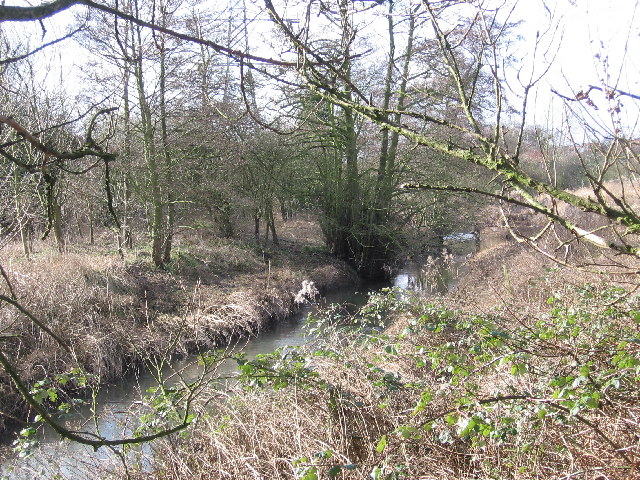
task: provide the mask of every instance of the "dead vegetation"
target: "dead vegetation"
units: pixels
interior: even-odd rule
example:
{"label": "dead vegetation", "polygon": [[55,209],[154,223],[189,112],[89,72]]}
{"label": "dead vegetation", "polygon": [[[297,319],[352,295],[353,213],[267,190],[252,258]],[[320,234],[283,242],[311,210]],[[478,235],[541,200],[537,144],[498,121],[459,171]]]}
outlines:
{"label": "dead vegetation", "polygon": [[[427,299],[397,292],[373,299],[353,326],[328,314],[322,321],[322,335],[302,350],[290,349],[241,364],[241,383],[223,392],[216,389],[200,397],[207,406],[186,434],[155,445],[151,468],[120,476],[143,479],[316,479],[320,478],[389,479],[528,479],[639,480],[640,441],[638,436],[640,351],[637,344],[640,299],[634,292],[633,260],[625,260],[626,271],[605,275],[582,269],[570,269],[509,238],[501,228],[483,231],[481,251],[468,261],[468,271],[454,292],[444,297]],[[153,270],[145,279],[146,297],[131,296],[131,308],[137,311],[137,329],[153,326],[154,333],[134,340],[140,346],[148,338],[170,338],[160,332],[184,331],[187,342],[175,344],[185,352],[199,345],[210,346],[234,336],[233,324],[246,331],[258,331],[263,324],[246,319],[276,317],[288,310],[291,296],[277,296],[273,291],[299,286],[291,258],[303,253],[323,258],[317,250],[290,248],[284,252],[271,251],[247,278],[252,286],[236,293],[245,276],[207,275],[206,252],[179,256],[180,275]],[[92,281],[117,296],[129,291],[128,268],[110,264],[104,270],[116,269],[113,274],[93,273]],[[308,266],[320,287],[335,274],[337,266],[323,263]],[[176,297],[167,304],[180,306],[175,313],[162,306],[163,285],[174,285]],[[369,323],[389,313],[396,321],[383,332],[371,328]],[[612,268],[593,250],[584,250],[603,267]],[[572,260],[582,253],[572,245]],[[167,344],[150,343],[161,351]],[[145,311],[159,312],[149,318]]]}
{"label": "dead vegetation", "polygon": [[[396,320],[383,334],[367,329],[349,333],[342,322],[324,326],[324,335],[301,352],[290,351],[256,361],[243,385],[250,390],[237,389],[182,440],[166,442],[160,454],[154,457],[154,472],[137,474],[141,479],[310,479],[327,478],[382,479],[524,479],[640,480],[639,389],[640,353],[637,342],[640,299],[635,293],[634,260],[625,259],[626,272],[607,274],[567,268],[518,243],[506,239],[504,229],[483,234],[484,249],[469,262],[469,271],[453,294],[430,300],[396,292],[373,300],[364,313],[370,320],[385,311]],[[607,259],[590,250],[591,258],[608,268]],[[251,379],[269,377],[259,389]]]}
{"label": "dead vegetation", "polygon": [[[205,238],[200,235],[181,236],[173,261],[165,271],[152,267],[146,252],[131,252],[124,262],[108,248],[77,246],[63,255],[47,251],[45,244],[29,261],[20,257],[18,246],[4,245],[0,259],[10,283],[3,282],[0,292],[7,296],[16,295],[21,305],[36,316],[71,347],[70,353],[18,311],[6,303],[0,306],[0,336],[5,350],[28,385],[79,366],[86,372],[97,376],[99,383],[108,384],[134,371],[147,357],[184,355],[202,349],[219,347],[239,336],[256,334],[270,323],[288,316],[297,309],[294,298],[303,280],[311,279],[324,290],[357,280],[352,272],[313,243],[309,245],[288,240],[285,233],[282,247],[266,249],[252,242]],[[28,409],[6,374],[0,375],[0,432],[27,419]],[[304,230],[312,222],[296,221],[289,226],[289,231]]]}

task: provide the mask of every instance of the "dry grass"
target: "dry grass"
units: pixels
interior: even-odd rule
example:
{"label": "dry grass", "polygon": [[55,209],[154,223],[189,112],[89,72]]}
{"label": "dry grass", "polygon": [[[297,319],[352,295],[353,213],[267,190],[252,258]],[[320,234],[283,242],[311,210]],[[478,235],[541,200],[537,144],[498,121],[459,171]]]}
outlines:
{"label": "dry grass", "polygon": [[[632,342],[621,348],[620,340],[640,335],[635,315],[639,307],[635,292],[640,265],[636,259],[619,257],[578,242],[561,229],[549,229],[536,245],[561,262],[545,257],[527,245],[510,240],[504,229],[486,229],[482,235],[482,251],[468,262],[468,271],[455,292],[437,300],[438,308],[419,300],[383,334],[364,344],[362,334],[353,337],[328,330],[319,344],[307,346],[306,365],[319,375],[312,381],[300,379],[282,390],[234,391],[214,412],[210,412],[187,439],[166,442],[154,461],[153,473],[139,474],[140,478],[175,480],[184,478],[211,479],[295,479],[330,478],[335,466],[343,466],[335,478],[419,479],[424,480],[495,479],[640,480],[640,403],[638,377],[630,366],[610,373],[614,356],[623,350],[640,363],[640,349]],[[621,375],[621,387],[603,387],[596,406],[584,407],[574,414],[563,410],[574,398],[595,393],[579,382],[605,382],[611,375]],[[543,218],[515,208],[514,225],[522,234],[534,235],[546,224]],[[459,435],[464,425],[475,417],[494,426],[495,436]],[[566,217],[592,231],[604,225],[600,219],[563,206]],[[554,396],[562,389],[552,382],[557,378],[569,378],[567,398]],[[610,295],[611,287],[622,285],[632,293],[619,297]],[[592,379],[576,381],[583,366],[588,365]],[[493,330],[506,337],[494,345]],[[560,263],[579,265],[580,269],[567,268]],[[479,339],[489,339],[476,351]],[[423,322],[444,324],[441,329]],[[612,239],[621,232],[609,230]],[[518,371],[519,361],[527,366]],[[311,353],[319,348],[323,355]],[[553,332],[546,337],[538,332]]]}
{"label": "dry grass", "polygon": [[[628,458],[636,459],[640,451],[636,425],[639,414],[637,388],[610,395],[611,404],[581,413],[580,420],[559,421],[550,412],[548,419],[538,420],[530,402],[496,402],[490,409],[461,403],[471,383],[480,385],[473,398],[494,398],[506,392],[534,390],[534,384],[540,380],[535,374],[515,376],[510,373],[510,364],[488,368],[467,378],[467,383],[454,385],[428,368],[416,366],[417,349],[436,348],[446,342],[467,340],[462,336],[428,334],[390,339],[403,354],[394,358],[384,354],[383,345],[368,349],[356,342],[337,349],[339,359],[323,359],[315,365],[322,378],[332,388],[320,388],[304,383],[281,391],[238,392],[193,430],[187,440],[170,442],[155,459],[154,472],[140,477],[159,479],[300,479],[313,468],[318,478],[329,478],[328,473],[334,466],[343,466],[339,478],[365,479],[378,469],[381,478],[402,479],[529,479],[558,478],[628,480],[640,478],[627,460],[620,457],[617,448],[623,448]],[[481,439],[457,436],[460,423],[475,415],[483,415],[485,420],[499,426],[504,419],[510,419],[518,433],[508,434],[502,439]],[[539,358],[539,368],[562,368],[566,359],[550,350],[545,352],[552,360]],[[433,399],[417,414],[415,408],[425,390],[433,393]],[[399,389],[375,383],[390,374],[399,379]],[[447,411],[457,415],[450,426],[444,419]],[[383,370],[372,375],[371,363]],[[384,434],[387,442],[383,451],[379,446]],[[517,425],[521,413],[523,424]]]}
{"label": "dry grass", "polygon": [[[148,357],[181,354],[219,346],[238,336],[256,334],[269,323],[290,315],[298,307],[293,301],[303,279],[313,279],[323,290],[354,280],[353,274],[344,266],[319,249],[312,255],[304,255],[306,244],[289,242],[282,248],[263,249],[250,242],[201,238],[184,235],[177,240],[174,259],[167,270],[153,269],[145,252],[130,252],[125,262],[105,247],[71,246],[64,255],[55,254],[46,244],[36,245],[38,252],[29,260],[23,259],[18,244],[6,244],[0,253],[0,261],[21,304],[34,314],[73,349],[69,355],[51,338],[8,304],[0,304],[0,335],[4,336],[3,348],[17,367],[28,386],[37,380],[81,366],[86,372],[97,375],[102,383],[110,383],[131,371]],[[0,373],[0,433],[10,421],[22,421],[27,415],[26,405],[4,373]],[[310,227],[304,220],[301,225],[294,223],[289,227],[292,234]],[[0,293],[10,296],[9,287],[3,281]]]}
{"label": "dry grass", "polygon": [[[162,479],[295,479],[330,478],[329,473],[341,466],[336,478],[364,479],[378,471],[380,479],[509,479],[636,480],[640,475],[632,469],[640,457],[638,381],[627,368],[621,387],[609,389],[596,408],[585,408],[563,421],[563,404],[555,396],[551,381],[557,376],[578,378],[580,368],[588,363],[593,375],[611,368],[612,357],[622,348],[640,360],[638,345],[619,347],[619,339],[640,335],[633,316],[638,300],[635,296],[603,297],[612,285],[637,285],[633,274],[603,275],[562,267],[523,245],[507,240],[502,230],[483,236],[484,249],[469,262],[469,271],[455,292],[437,301],[437,307],[415,298],[383,335],[345,335],[338,326],[329,327],[301,360],[291,354],[278,362],[276,373],[290,375],[288,388],[245,391],[237,387],[223,397],[214,389],[203,401],[216,404],[215,411],[207,410],[186,437],[172,438],[163,443],[150,472],[137,472],[131,477]],[[297,286],[301,277],[297,258],[304,253],[320,261],[305,267],[321,285],[341,272],[338,264],[329,264],[314,248],[292,247],[283,252],[255,250],[258,261],[235,243],[216,262],[220,269],[211,271],[215,255],[208,254],[209,245],[192,245],[176,264],[176,275],[156,271],[133,275],[144,278],[146,310],[138,311],[140,329],[152,325],[155,334],[183,329],[187,340],[180,348],[208,345],[233,337],[234,327],[257,332],[268,318],[281,316],[291,308],[290,296],[274,294]],[[563,322],[581,307],[579,320],[598,319],[594,325],[583,323],[577,334],[554,333],[549,339],[531,334],[537,329],[562,329],[553,322]],[[459,436],[462,425],[475,417],[504,429],[503,437]],[[610,261],[592,250],[571,248],[571,260],[604,264]],[[174,285],[178,296],[163,306],[163,285]],[[220,271],[235,264],[228,255],[236,255],[243,273],[235,276]],[[116,261],[113,275],[125,286],[132,266],[120,271]],[[104,272],[96,283],[119,290]],[[526,371],[512,371],[523,353],[527,359]],[[525,216],[520,220],[532,229],[540,226],[538,219]],[[506,337],[494,346],[492,330]],[[626,267],[639,270],[630,260],[624,260]],[[480,350],[473,350],[480,338],[485,342]],[[539,417],[540,406],[552,411]],[[456,365],[465,367],[465,375],[454,369]],[[547,300],[552,296],[558,300],[551,306]],[[493,355],[483,358],[483,347]],[[614,305],[617,313],[604,313]],[[145,336],[135,341],[144,346]],[[72,275],[65,281],[74,286]],[[181,306],[175,313],[168,307]]]}
{"label": "dry grass", "polygon": [[[584,395],[581,384],[571,387],[581,367],[588,364],[593,378],[612,369],[612,358],[622,348],[640,360],[640,349],[634,344],[623,348],[618,341],[640,333],[633,316],[640,300],[633,295],[619,296],[610,293],[612,285],[633,281],[627,276],[604,276],[561,267],[523,245],[506,240],[504,231],[495,231],[493,238],[470,263],[470,271],[455,292],[437,301],[435,307],[417,298],[383,335],[372,335],[366,343],[361,333],[354,337],[329,329],[318,343],[307,347],[306,365],[319,375],[311,380],[300,378],[282,390],[235,391],[191,431],[188,439],[168,441],[154,461],[154,471],[138,477],[160,479],[272,479],[331,478],[332,467],[343,466],[335,478],[366,479],[378,472],[381,479],[508,479],[639,480],[640,440],[639,431],[640,401],[637,375],[622,367],[620,388],[607,387],[596,408],[585,407],[573,415],[564,410],[563,397],[554,397],[556,376],[570,377],[568,395]],[[477,417],[496,427],[502,436],[459,435],[464,423]],[[486,325],[507,336],[495,346]],[[564,332],[573,314],[578,320],[576,334]],[[472,349],[484,337],[488,358]],[[513,372],[520,355],[527,360],[526,370]],[[535,330],[557,329],[551,337],[535,336]],[[452,368],[463,364],[467,370],[464,375]],[[440,330],[429,324],[444,324]],[[425,391],[431,398],[423,403]],[[449,425],[447,414],[454,415]]]}

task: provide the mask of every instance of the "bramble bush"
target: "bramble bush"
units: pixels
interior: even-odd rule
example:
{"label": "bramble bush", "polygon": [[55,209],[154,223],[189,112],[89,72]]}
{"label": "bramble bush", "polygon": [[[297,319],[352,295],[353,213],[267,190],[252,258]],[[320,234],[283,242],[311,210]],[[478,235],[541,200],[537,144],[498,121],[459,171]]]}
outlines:
{"label": "bramble bush", "polygon": [[[342,316],[337,322],[325,315],[313,324],[314,341],[306,348],[277,352],[240,365],[246,385],[276,388],[281,395],[313,402],[326,401],[325,419],[318,419],[317,430],[302,435],[323,436],[332,449],[298,452],[292,456],[292,478],[306,479],[354,475],[377,479],[413,478],[437,474],[441,478],[546,478],[562,474],[577,478],[592,478],[595,473],[615,478],[635,478],[639,451],[637,420],[640,410],[640,300],[621,288],[602,285],[586,285],[578,289],[568,287],[549,296],[545,309],[521,315],[508,307],[483,314],[465,313],[394,288],[375,295],[349,322]],[[330,421],[339,417],[350,441],[338,440]],[[390,315],[395,325],[386,332],[374,327]],[[344,420],[345,413],[368,420],[364,422]],[[359,438],[357,450],[352,438]]]}

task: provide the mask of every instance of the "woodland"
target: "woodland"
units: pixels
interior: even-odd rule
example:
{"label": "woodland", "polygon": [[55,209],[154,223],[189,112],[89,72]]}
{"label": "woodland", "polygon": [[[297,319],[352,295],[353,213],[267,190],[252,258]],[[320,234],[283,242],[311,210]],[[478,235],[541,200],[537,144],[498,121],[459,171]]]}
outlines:
{"label": "woodland", "polygon": [[[0,437],[12,438],[14,455],[30,455],[38,428],[46,424],[65,441],[111,451],[121,462],[103,478],[373,478],[543,478],[599,480],[640,478],[640,349],[638,281],[640,246],[639,74],[630,54],[640,34],[634,5],[618,27],[619,42],[591,31],[589,67],[579,85],[570,75],[558,74],[561,45],[573,41],[567,19],[591,9],[614,15],[613,2],[538,1],[430,0],[153,0],[55,0],[47,2],[2,2],[0,10],[0,397]],[[389,279],[405,260],[425,261],[425,269],[450,260],[444,244],[464,231],[479,242],[455,290],[439,296],[388,288],[376,293],[354,314],[335,307],[316,311],[309,344],[250,359],[230,346],[299,310],[301,302],[345,285]],[[62,416],[96,398],[98,389],[142,367],[157,372],[157,385],[144,396],[136,428],[117,437],[67,425]],[[174,359],[189,356],[202,364],[202,375],[167,386],[162,371]],[[210,379],[228,359],[238,364],[237,382],[222,396]],[[150,443],[155,454],[145,462],[135,462],[129,453]]]}

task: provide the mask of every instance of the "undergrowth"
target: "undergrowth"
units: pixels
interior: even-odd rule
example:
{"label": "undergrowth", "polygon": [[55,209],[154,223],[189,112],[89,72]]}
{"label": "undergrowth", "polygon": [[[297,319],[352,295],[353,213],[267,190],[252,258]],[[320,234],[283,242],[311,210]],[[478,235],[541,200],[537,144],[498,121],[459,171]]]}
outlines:
{"label": "undergrowth", "polygon": [[[294,301],[303,279],[312,279],[318,287],[325,290],[341,283],[353,281],[349,271],[327,254],[308,259],[296,255],[302,246],[292,243],[273,251],[268,261],[251,243],[232,240],[200,241],[189,236],[176,244],[174,259],[164,270],[153,267],[145,256],[130,254],[125,261],[98,246],[60,255],[42,251],[28,260],[20,257],[17,247],[1,250],[0,261],[6,276],[0,277],[0,294],[9,300],[13,298],[68,346],[68,351],[52,336],[32,322],[24,312],[5,301],[0,302],[0,340],[3,350],[28,390],[38,390],[43,384],[59,393],[59,397],[41,399],[55,412],[59,404],[69,403],[63,397],[71,384],[60,385],[55,377],[79,369],[95,378],[91,386],[106,385],[138,372],[151,360],[185,355],[207,348],[217,348],[231,343],[238,338],[254,335],[270,323],[288,316],[299,307]],[[19,428],[31,435],[33,412],[6,371],[0,369],[0,441]],[[74,386],[70,399],[78,396]],[[83,395],[91,396],[88,387]]]}
{"label": "undergrowth", "polygon": [[[353,317],[328,313],[314,320],[308,346],[284,349],[251,360],[238,356],[240,384],[228,399],[207,412],[186,438],[165,442],[162,455],[156,455],[153,473],[139,476],[166,479],[192,478],[207,479],[259,478],[312,480],[321,478],[404,479],[534,479],[549,478],[606,480],[639,478],[640,358],[640,298],[620,288],[590,283],[581,287],[562,287],[549,296],[545,305],[524,312],[506,307],[478,314],[460,311],[440,300],[435,302],[393,288],[375,296]],[[393,328],[383,329],[380,322],[388,316],[394,319]]]}

